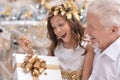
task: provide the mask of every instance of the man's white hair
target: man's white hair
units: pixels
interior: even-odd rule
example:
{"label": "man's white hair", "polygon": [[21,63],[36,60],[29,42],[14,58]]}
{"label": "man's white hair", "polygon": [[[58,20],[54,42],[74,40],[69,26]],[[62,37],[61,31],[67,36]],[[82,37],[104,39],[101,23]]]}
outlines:
{"label": "man's white hair", "polygon": [[[89,4],[88,8],[87,12],[88,10],[88,13],[93,13],[99,16],[101,24],[102,24],[107,27],[116,26],[118,26],[120,29],[120,0],[94,0]],[[117,34],[120,34],[120,30],[119,28],[119,33]]]}

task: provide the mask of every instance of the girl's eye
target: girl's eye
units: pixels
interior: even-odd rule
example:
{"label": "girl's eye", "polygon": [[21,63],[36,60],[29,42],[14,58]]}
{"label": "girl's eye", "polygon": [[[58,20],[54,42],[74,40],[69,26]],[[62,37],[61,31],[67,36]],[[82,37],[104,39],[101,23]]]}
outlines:
{"label": "girl's eye", "polygon": [[54,31],[56,28],[57,27],[53,27]]}
{"label": "girl's eye", "polygon": [[59,23],[61,24],[57,24],[57,26],[53,26],[52,29],[55,30],[58,26],[59,28],[64,26],[65,23]]}
{"label": "girl's eye", "polygon": [[61,27],[65,24],[63,23],[59,24],[59,26]]}
{"label": "girl's eye", "polygon": [[58,25],[61,26],[63,26],[63,24]]}

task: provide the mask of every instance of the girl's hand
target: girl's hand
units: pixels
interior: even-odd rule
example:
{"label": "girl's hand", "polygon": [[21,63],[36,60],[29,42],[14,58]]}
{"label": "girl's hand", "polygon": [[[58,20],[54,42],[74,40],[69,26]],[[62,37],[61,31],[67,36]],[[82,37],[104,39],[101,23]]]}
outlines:
{"label": "girl's hand", "polygon": [[31,49],[32,51],[32,46],[30,40],[25,36],[21,36],[23,37],[20,37],[19,43],[22,48],[28,53],[30,53]]}

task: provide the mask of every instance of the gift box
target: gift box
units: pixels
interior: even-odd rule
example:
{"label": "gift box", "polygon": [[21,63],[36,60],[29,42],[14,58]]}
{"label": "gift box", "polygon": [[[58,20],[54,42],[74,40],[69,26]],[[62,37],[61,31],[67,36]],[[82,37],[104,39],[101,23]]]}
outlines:
{"label": "gift box", "polygon": [[13,65],[14,69],[13,80],[58,80],[62,80],[61,71],[60,71],[58,59],[56,57],[48,56],[38,56],[39,59],[45,61],[46,63],[46,67],[44,71],[40,74],[38,76],[36,79],[35,78],[31,72],[32,71],[27,72],[26,73],[24,68],[20,66],[25,60],[25,58],[27,54],[13,54]]}

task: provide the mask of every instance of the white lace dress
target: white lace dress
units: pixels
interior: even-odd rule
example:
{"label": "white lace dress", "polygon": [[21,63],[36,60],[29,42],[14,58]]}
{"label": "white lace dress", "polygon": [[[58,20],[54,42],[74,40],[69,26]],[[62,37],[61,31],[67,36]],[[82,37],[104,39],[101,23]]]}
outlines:
{"label": "white lace dress", "polygon": [[[61,70],[70,71],[78,71],[82,69],[83,65],[84,56],[81,55],[83,54],[85,50],[79,46],[75,49],[68,49],[64,48],[62,44],[59,44],[56,48],[54,53],[57,58],[58,58],[60,65]],[[86,43],[82,43],[82,44],[85,48],[86,44]],[[65,80],[67,80],[66,78]]]}

